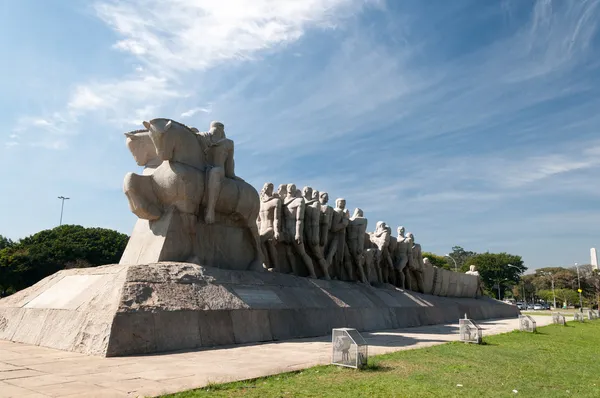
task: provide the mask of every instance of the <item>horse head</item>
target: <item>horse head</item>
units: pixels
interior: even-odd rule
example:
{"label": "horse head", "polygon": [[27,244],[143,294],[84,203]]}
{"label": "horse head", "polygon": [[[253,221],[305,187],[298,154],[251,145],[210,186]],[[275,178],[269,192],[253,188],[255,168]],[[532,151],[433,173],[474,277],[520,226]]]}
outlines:
{"label": "horse head", "polygon": [[148,131],[158,157],[161,161],[174,161],[186,164],[195,167],[203,169],[205,165],[205,160],[203,152],[194,130],[178,122],[169,119],[157,118],[148,122],[144,121],[143,124]]}
{"label": "horse head", "polygon": [[126,144],[133,156],[136,163],[140,166],[155,166],[160,162],[148,130],[137,130],[125,133],[126,139]]}

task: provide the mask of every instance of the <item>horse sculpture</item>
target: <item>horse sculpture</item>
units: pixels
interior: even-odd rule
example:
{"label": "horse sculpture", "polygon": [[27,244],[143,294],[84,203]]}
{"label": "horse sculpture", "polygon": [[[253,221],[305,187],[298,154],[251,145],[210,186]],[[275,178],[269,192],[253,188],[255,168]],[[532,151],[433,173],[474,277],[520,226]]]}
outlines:
{"label": "horse sculpture", "polygon": [[[131,211],[141,219],[152,221],[159,220],[167,211],[175,209],[181,218],[184,231],[190,236],[192,249],[189,258],[194,259],[197,255],[198,246],[196,240],[197,224],[202,221],[199,216],[205,213],[201,211],[206,202],[207,171],[210,166],[206,160],[206,151],[196,134],[197,131],[173,120],[160,118],[143,123],[147,129],[126,133],[127,144],[138,165],[145,166],[144,175],[129,173],[124,178],[124,191],[128,199]],[[222,221],[244,225],[249,233],[254,256],[247,269],[252,270],[263,270],[259,237],[256,221],[260,207],[259,197],[257,192],[252,186],[241,179],[224,178],[215,208],[217,212],[226,218]]]}

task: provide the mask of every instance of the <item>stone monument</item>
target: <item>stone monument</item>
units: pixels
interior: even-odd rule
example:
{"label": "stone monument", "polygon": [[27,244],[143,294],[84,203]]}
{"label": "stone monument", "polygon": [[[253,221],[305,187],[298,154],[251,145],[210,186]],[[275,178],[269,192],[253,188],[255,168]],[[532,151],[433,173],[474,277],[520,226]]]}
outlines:
{"label": "stone monument", "polygon": [[[144,167],[142,174],[127,173],[123,187],[130,209],[138,218],[120,263],[91,268],[62,270],[21,291],[0,300],[0,339],[102,356],[129,355],[326,335],[334,328],[354,328],[358,330],[379,330],[451,322],[467,311],[473,319],[513,317],[519,313],[517,307],[479,296],[479,276],[435,268],[422,258],[421,248],[403,228],[390,246],[391,229],[381,221],[373,234],[366,233],[367,220],[358,208],[350,218],[344,199],[337,199],[335,210],[328,206],[329,195],[306,187],[302,192],[293,184],[280,184],[275,194],[273,183],[265,183],[260,194],[235,173],[234,142],[225,135],[224,123],[212,122],[207,133],[166,118],[143,123],[145,129],[126,133],[126,145],[138,165]],[[329,280],[329,271],[337,280]],[[405,287],[401,275],[407,276]]]}
{"label": "stone monument", "polygon": [[[127,143],[138,164],[146,160],[152,161],[152,167],[140,175],[131,172],[125,176],[124,189],[131,211],[143,221],[137,222],[120,264],[134,264],[165,261],[181,261],[231,269],[259,271],[263,269],[262,251],[256,222],[260,207],[259,195],[253,187],[235,175],[233,157],[233,142],[225,137],[223,123],[212,122],[208,133],[199,133],[180,123],[167,119],[156,119],[144,123],[146,129],[125,134],[128,141],[144,141],[137,144]],[[156,157],[161,163],[156,167]]]}

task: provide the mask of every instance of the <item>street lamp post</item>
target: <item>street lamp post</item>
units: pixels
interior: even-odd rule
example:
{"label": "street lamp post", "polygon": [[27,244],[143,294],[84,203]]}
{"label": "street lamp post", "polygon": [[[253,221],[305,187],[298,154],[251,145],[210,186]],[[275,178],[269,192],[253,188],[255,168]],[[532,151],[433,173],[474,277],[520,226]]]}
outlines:
{"label": "street lamp post", "polygon": [[455,265],[455,272],[459,271],[457,269],[457,263],[453,257],[451,256],[449,255],[451,254],[447,254],[444,256],[451,258]]}
{"label": "street lamp post", "polygon": [[544,275],[547,275],[551,277],[551,284],[553,296],[553,305],[556,310],[556,302],[555,289],[554,280],[554,276],[552,273],[548,272],[543,272]]}
{"label": "street lamp post", "polygon": [[62,221],[64,208],[64,201],[71,199],[68,197],[60,196],[57,198],[62,200],[61,206],[61,210],[60,221],[59,226],[62,225]]}
{"label": "street lamp post", "polygon": [[578,290],[579,295],[580,307],[580,312],[583,312],[582,297],[582,291],[580,283],[580,277],[578,263],[575,263],[575,265],[577,272]]}
{"label": "street lamp post", "polygon": [[509,279],[508,278],[500,279],[499,278],[495,281],[497,282],[498,296],[498,300],[501,300],[501,292],[500,288],[501,286],[501,282],[509,281]]}
{"label": "street lamp post", "polygon": [[[525,285],[523,282],[523,296],[525,308],[526,308],[527,304],[527,302],[525,294]],[[508,267],[511,267],[519,270],[520,273],[521,271],[521,269],[520,268],[516,266],[511,264],[507,264]]]}

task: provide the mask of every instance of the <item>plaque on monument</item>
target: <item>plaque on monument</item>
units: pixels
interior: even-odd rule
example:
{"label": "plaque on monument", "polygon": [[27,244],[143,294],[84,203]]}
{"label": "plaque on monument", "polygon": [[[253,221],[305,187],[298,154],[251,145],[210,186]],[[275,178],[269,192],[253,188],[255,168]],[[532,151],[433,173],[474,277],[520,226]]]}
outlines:
{"label": "plaque on monument", "polygon": [[566,324],[566,320],[564,315],[559,312],[553,312],[552,314],[552,318],[553,324],[557,324],[565,326]]}
{"label": "plaque on monument", "polygon": [[532,332],[536,332],[536,322],[531,316],[527,315],[519,315],[519,319],[520,331]]}
{"label": "plaque on monument", "polygon": [[367,365],[368,355],[368,346],[365,340],[357,330],[352,328],[337,328],[332,330],[332,364],[347,367],[356,368],[356,369],[365,367]]}
{"label": "plaque on monument", "polygon": [[459,320],[460,337],[460,341],[467,343],[481,344],[482,340],[482,328],[478,325],[472,320],[468,318],[465,313],[465,318]]}
{"label": "plaque on monument", "polygon": [[279,305],[283,303],[279,297],[275,292],[271,290],[261,289],[256,289],[240,288],[238,287],[233,289],[243,301],[247,304],[251,306],[255,305],[260,306],[264,306]]}

